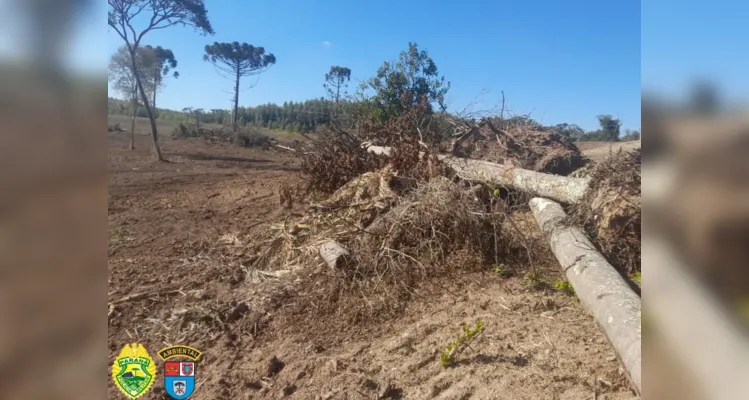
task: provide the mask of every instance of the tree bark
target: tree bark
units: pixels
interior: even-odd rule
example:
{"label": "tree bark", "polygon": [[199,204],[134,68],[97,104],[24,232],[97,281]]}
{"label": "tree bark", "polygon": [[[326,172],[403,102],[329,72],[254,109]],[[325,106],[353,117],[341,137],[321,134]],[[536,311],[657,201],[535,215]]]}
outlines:
{"label": "tree bark", "polygon": [[165,161],[162,155],[159,144],[157,127],[154,114],[149,104],[149,102],[146,96],[139,78],[136,77],[136,81],[138,81],[139,88],[141,92],[143,102],[149,117],[154,148],[155,157],[157,161]]}
{"label": "tree bark", "polygon": [[160,75],[160,71],[159,67],[156,67],[154,73],[153,93],[152,94],[152,106],[155,112],[156,108],[156,93],[158,88]]}
{"label": "tree bark", "polygon": [[456,172],[459,177],[469,180],[489,182],[529,193],[535,196],[543,197],[567,204],[576,204],[581,200],[589,184],[590,178],[576,178],[547,174],[486,161],[460,158],[451,156],[439,155],[439,159]]}
{"label": "tree bark", "polygon": [[234,133],[235,139],[235,144],[238,144],[240,136],[237,124],[238,118],[238,109],[239,87],[241,74],[239,68],[238,64],[237,67],[235,83],[234,104],[232,120],[232,128]]}
{"label": "tree bark", "polygon": [[133,72],[143,103],[149,117],[154,148],[154,154],[157,161],[164,161],[159,145],[158,138],[158,134],[155,117],[149,103],[150,103],[143,86],[143,83],[138,72],[138,68],[136,62],[136,52],[137,46],[133,45],[130,49],[130,53]]}
{"label": "tree bark", "polygon": [[341,269],[351,265],[353,259],[348,251],[340,244],[334,241],[329,241],[322,244],[319,249],[320,255],[326,263],[331,269]]}
{"label": "tree bark", "polygon": [[622,277],[595,248],[580,229],[562,225],[565,214],[561,206],[553,201],[541,198],[532,198],[529,203],[539,227],[548,235],[553,253],[562,266],[581,303],[593,314],[595,320],[606,336],[613,347],[630,380],[639,394],[642,388],[641,375],[641,298],[635,294]]}
{"label": "tree bark", "polygon": [[154,92],[152,96],[152,106],[154,110],[155,112],[156,110],[156,94],[155,90],[157,89],[154,89]]}
{"label": "tree bark", "polygon": [[132,114],[131,119],[130,140],[130,144],[129,149],[134,151],[135,131],[135,125],[137,114],[138,109],[137,94],[137,85],[134,89],[132,98],[131,99],[131,108]]}

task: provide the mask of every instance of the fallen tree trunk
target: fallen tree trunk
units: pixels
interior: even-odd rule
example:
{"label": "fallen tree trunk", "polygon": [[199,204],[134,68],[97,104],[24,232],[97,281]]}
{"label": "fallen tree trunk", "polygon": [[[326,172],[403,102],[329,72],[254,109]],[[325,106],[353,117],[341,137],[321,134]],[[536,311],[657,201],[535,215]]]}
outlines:
{"label": "fallen tree trunk", "polygon": [[[466,180],[486,182],[525,192],[535,196],[543,197],[567,204],[576,204],[581,200],[590,182],[590,178],[576,178],[547,174],[481,160],[468,159],[445,155],[437,155],[439,159],[452,169],[461,178]],[[392,148],[383,146],[373,146],[364,144],[367,150],[375,154],[390,155]],[[424,153],[420,153],[422,157]]]}
{"label": "fallen tree trunk", "polygon": [[320,245],[319,251],[320,255],[326,263],[331,269],[340,269],[345,268],[352,263],[353,260],[349,252],[340,244],[334,241],[329,241]]}
{"label": "fallen tree trunk", "polygon": [[619,359],[637,392],[641,393],[641,300],[620,275],[595,248],[581,229],[562,225],[561,222],[566,216],[561,206],[553,201],[541,198],[533,198],[529,203],[539,227],[549,236],[552,250],[564,270],[580,301],[593,315],[595,320],[614,348]]}
{"label": "fallen tree trunk", "polygon": [[535,196],[548,198],[562,203],[571,204],[579,203],[589,184],[590,178],[576,178],[547,174],[486,161],[469,159],[440,155],[439,159],[456,172],[459,177],[468,180],[488,182],[523,191]]}

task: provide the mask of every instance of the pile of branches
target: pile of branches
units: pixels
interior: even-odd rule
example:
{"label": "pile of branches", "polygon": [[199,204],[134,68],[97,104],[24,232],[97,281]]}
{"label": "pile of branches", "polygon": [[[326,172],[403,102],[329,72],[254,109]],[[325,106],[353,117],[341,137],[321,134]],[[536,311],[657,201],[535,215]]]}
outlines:
{"label": "pile of branches", "polygon": [[[401,116],[379,123],[372,119],[362,119],[357,132],[349,132],[333,124],[327,127],[319,133],[318,138],[310,138],[314,147],[303,156],[302,171],[308,178],[307,191],[315,193],[329,194],[361,174],[382,168],[387,163],[391,164],[400,176],[421,179],[428,179],[448,171],[440,166],[430,150],[440,143],[439,133],[434,130],[427,103],[424,101],[410,108]],[[387,157],[369,152],[367,148],[369,145],[388,146],[394,151]],[[420,154],[426,152],[426,158]]]}
{"label": "pile of branches", "polygon": [[[382,123],[372,120],[360,122],[358,131],[349,132],[333,125],[312,139],[311,149],[303,154],[303,172],[307,178],[306,194],[313,192],[325,200],[311,204],[304,214],[291,214],[253,240],[252,270],[292,272],[305,283],[284,303],[295,323],[288,321],[287,326],[311,326],[297,323],[300,318],[335,317],[339,323],[353,324],[383,320],[397,315],[415,294],[435,289],[437,281],[447,282],[462,272],[499,268],[504,271],[559,270],[548,243],[528,207],[529,192],[459,178],[435,150],[440,144],[440,135],[429,131],[425,107],[412,107],[401,117]],[[595,167],[585,198],[572,210],[569,220],[585,227],[604,253],[625,273],[639,270],[640,182],[639,153],[614,156]],[[565,175],[587,162],[572,143],[549,131],[497,127],[491,118],[477,122],[457,122],[452,147],[454,153],[466,148],[466,144],[483,135],[495,143],[504,163],[541,172]]]}
{"label": "pile of branches", "polygon": [[180,122],[173,130],[171,134],[172,139],[200,138],[211,144],[228,143],[234,143],[237,137],[239,139],[235,144],[244,147],[258,147],[266,150],[274,144],[271,138],[246,128],[242,128],[237,136],[231,130],[226,128],[210,129],[198,127],[191,123]]}
{"label": "pile of branches", "polygon": [[361,145],[361,141],[346,132],[331,128],[319,133],[319,137],[312,142],[312,149],[303,156],[302,171],[307,176],[307,192],[329,194],[355,178],[367,172],[373,171],[385,165],[385,158],[369,152]]}
{"label": "pile of branches", "polygon": [[570,225],[582,226],[612,265],[625,275],[640,272],[641,266],[641,153],[639,149],[625,152],[620,149],[618,152],[609,154],[607,158],[593,167],[590,173],[591,182],[581,202],[571,207],[566,223]]}
{"label": "pile of branches", "polygon": [[[536,235],[537,229],[524,221],[533,221],[529,213],[512,212],[495,205],[502,200],[493,195],[491,189],[483,185],[472,186],[444,176],[435,176],[428,180],[416,179],[397,175],[393,165],[389,164],[381,169],[365,173],[342,186],[323,202],[312,205],[306,214],[293,217],[273,226],[271,235],[252,240],[256,245],[256,255],[250,269],[289,270],[300,274],[305,282],[287,303],[288,315],[316,319],[334,316],[340,323],[356,324],[366,321],[381,321],[397,315],[417,290],[433,290],[435,280],[444,281],[468,271],[487,270],[500,265],[507,272],[525,270],[553,265],[553,257],[543,237]],[[338,252],[331,257],[322,255],[327,247]]]}
{"label": "pile of branches", "polygon": [[452,146],[453,155],[489,161],[544,173],[566,176],[588,164],[589,160],[584,157],[573,141],[546,128],[534,125],[515,125],[504,127],[502,118],[482,118],[478,124],[469,124],[464,122],[463,129],[457,131]]}

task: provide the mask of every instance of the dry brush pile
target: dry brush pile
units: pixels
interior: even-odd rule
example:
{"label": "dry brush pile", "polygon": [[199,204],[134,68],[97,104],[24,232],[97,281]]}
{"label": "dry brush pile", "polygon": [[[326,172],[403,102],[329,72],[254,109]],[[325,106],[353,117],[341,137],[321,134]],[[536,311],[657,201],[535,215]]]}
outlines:
{"label": "dry brush pile", "polygon": [[610,263],[626,276],[640,272],[641,234],[641,153],[639,149],[632,151],[611,153],[591,170],[589,187],[580,203],[571,207],[566,223],[573,225],[582,226]]}
{"label": "dry brush pile", "polygon": [[[287,326],[339,329],[366,321],[378,322],[397,315],[411,298],[433,291],[439,291],[455,277],[464,272],[501,270],[521,275],[531,272],[537,277],[540,270],[559,275],[560,271],[545,237],[536,224],[527,203],[531,196],[521,190],[461,179],[442,162],[424,136],[423,121],[408,114],[399,121],[355,134],[334,128],[320,136],[304,156],[303,171],[308,178],[306,188],[281,190],[282,202],[291,209],[293,204],[310,203],[304,210],[289,211],[285,219],[269,226],[251,239],[251,262],[245,267],[248,278],[270,273],[294,275],[301,283],[296,290],[284,292],[283,313],[276,314],[289,318]],[[639,255],[635,266],[634,254],[639,252],[639,156],[621,155],[593,168],[591,183],[582,204],[574,207],[570,218],[585,227],[604,252],[627,272],[639,269]],[[486,127],[499,132],[492,140],[501,144],[505,162],[543,172],[562,166],[558,172],[565,175],[587,162],[576,148],[553,134],[517,130],[509,135],[483,120],[473,131]],[[375,154],[366,149],[373,137],[388,147],[388,154]],[[464,131],[455,135],[458,146],[467,143]],[[335,325],[319,324],[325,318],[334,318]],[[628,203],[636,198],[636,211]],[[550,142],[557,143],[544,150],[543,145]],[[299,323],[306,318],[317,324]],[[565,160],[584,160],[564,164]]]}
{"label": "dry brush pile", "polygon": [[[382,168],[365,173],[347,183],[322,202],[312,204],[305,213],[291,215],[285,220],[272,226],[267,236],[257,243],[258,252],[251,269],[287,270],[298,274],[305,282],[287,303],[294,308],[293,314],[315,319],[332,315],[347,325],[368,321],[380,321],[397,314],[417,290],[429,290],[423,283],[446,279],[466,271],[491,270],[492,266],[504,265],[505,269],[525,270],[546,265],[551,256],[542,238],[524,232],[528,218],[505,210],[499,204],[502,200],[483,185],[471,186],[442,175],[421,179],[410,178],[399,173],[391,163]],[[413,175],[429,176],[429,172],[424,171]]]}
{"label": "dry brush pile", "polygon": [[532,125],[515,125],[505,126],[503,118],[484,118],[477,124],[466,124],[458,131],[452,144],[453,154],[508,165],[539,172],[566,176],[585,166],[590,162],[579,150],[572,140],[556,133],[549,128]]}

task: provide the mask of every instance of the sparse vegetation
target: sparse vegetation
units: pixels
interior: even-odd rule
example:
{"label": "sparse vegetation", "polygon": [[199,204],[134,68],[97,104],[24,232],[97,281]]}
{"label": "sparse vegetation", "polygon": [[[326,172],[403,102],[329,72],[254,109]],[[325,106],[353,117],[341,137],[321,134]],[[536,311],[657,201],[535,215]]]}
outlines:
{"label": "sparse vegetation", "polygon": [[637,285],[640,285],[641,287],[641,274],[640,270],[629,275],[630,279],[637,283]]}
{"label": "sparse vegetation", "polygon": [[510,268],[503,264],[499,264],[501,265],[497,265],[492,268],[492,272],[502,278],[508,278],[513,276],[514,275],[514,271]]}
{"label": "sparse vegetation", "polygon": [[475,327],[473,328],[466,324],[462,325],[463,331],[454,342],[449,343],[442,352],[440,358],[440,365],[444,368],[446,368],[454,365],[458,356],[467,348],[470,348],[471,343],[480,335],[484,332],[484,324],[482,319],[477,319]]}
{"label": "sparse vegetation", "polygon": [[532,289],[539,289],[544,286],[544,282],[536,271],[528,271],[523,277],[523,281],[525,285]]}
{"label": "sparse vegetation", "polygon": [[574,288],[572,286],[569,282],[565,281],[555,281],[554,283],[553,281],[553,286],[559,291],[564,293],[568,295],[574,296],[575,294]]}

